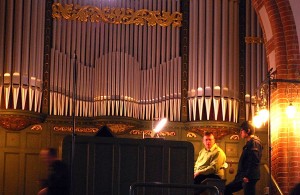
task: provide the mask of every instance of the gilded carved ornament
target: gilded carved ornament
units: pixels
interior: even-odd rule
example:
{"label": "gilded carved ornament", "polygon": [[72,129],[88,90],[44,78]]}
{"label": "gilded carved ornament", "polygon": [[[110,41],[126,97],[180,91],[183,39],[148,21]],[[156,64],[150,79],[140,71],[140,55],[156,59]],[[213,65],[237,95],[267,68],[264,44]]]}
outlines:
{"label": "gilded carved ornament", "polygon": [[[228,135],[236,134],[237,129],[222,127],[214,126],[216,127],[213,126],[209,127],[193,127],[189,129],[189,132],[196,133],[202,136],[203,135],[205,131],[209,131],[213,133],[216,140],[220,140],[224,137]],[[231,136],[230,140],[231,139],[236,139],[236,137]]]}
{"label": "gilded carved ornament", "polygon": [[188,132],[186,136],[188,138],[196,138],[198,136],[196,134],[192,132]]}
{"label": "gilded carved ornament", "polygon": [[231,138],[228,139],[233,140],[239,140],[239,135],[236,134],[229,137]]}
{"label": "gilded carved ornament", "polygon": [[103,8],[99,8],[95,6],[88,6],[90,5],[83,6],[76,4],[67,4],[63,5],[60,3],[53,3],[52,8],[52,18],[59,19],[63,18],[67,20],[77,20],[83,22],[89,22],[87,21],[96,22],[103,22],[115,24],[128,24],[143,25],[146,23],[150,26],[154,26],[159,25],[165,27],[172,25],[174,27],[180,27],[182,20],[182,13],[178,12],[173,12],[173,13],[162,11],[152,11],[145,9],[135,10],[128,8],[111,8],[107,7]]}
{"label": "gilded carved ornament", "polygon": [[[134,135],[143,135],[143,132],[145,136],[151,136],[153,131],[151,130],[131,130],[129,133],[129,134]],[[169,136],[171,137],[176,136],[176,132],[174,131],[162,131],[157,134],[161,137],[165,137]]]}
{"label": "gilded carved ornament", "polygon": [[134,128],[134,126],[132,125],[120,123],[111,123],[99,122],[96,126],[100,128],[105,125],[116,135],[124,134]]}
{"label": "gilded carved ornament", "polygon": [[35,125],[43,122],[44,118],[45,117],[41,114],[37,113],[33,113],[25,111],[15,110],[0,110],[0,126],[7,130],[18,131],[22,130],[32,125]]}
{"label": "gilded carved ornament", "polygon": [[33,125],[31,128],[31,130],[36,131],[42,131],[42,129],[43,129],[41,125]]}
{"label": "gilded carved ornament", "polygon": [[250,37],[245,37],[245,43],[250,44],[257,44],[264,43],[263,38],[259,37],[248,36]]}
{"label": "gilded carved ornament", "polygon": [[[92,128],[76,127],[75,130],[75,132],[84,133],[96,133],[98,130],[98,128]],[[73,128],[74,127],[62,126],[55,126],[53,129],[54,131],[59,132],[72,132]]]}

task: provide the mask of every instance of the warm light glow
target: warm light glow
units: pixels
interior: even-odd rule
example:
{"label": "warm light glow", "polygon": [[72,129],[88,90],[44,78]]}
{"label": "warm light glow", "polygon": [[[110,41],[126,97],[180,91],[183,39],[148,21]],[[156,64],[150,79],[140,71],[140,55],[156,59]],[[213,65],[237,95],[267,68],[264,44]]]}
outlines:
{"label": "warm light glow", "polygon": [[165,118],[161,119],[159,123],[157,125],[153,130],[155,133],[159,133],[167,122],[167,120],[168,119]]}
{"label": "warm light glow", "polygon": [[268,110],[264,108],[265,109],[263,109],[259,111],[259,115],[260,119],[262,122],[263,123],[267,122],[269,118],[269,111]]}
{"label": "warm light glow", "polygon": [[260,115],[257,115],[253,117],[253,124],[256,128],[260,128],[261,127],[263,123],[262,119]]}
{"label": "warm light glow", "polygon": [[295,106],[291,105],[293,104],[291,102],[288,107],[287,106],[286,111],[287,117],[291,119],[295,117],[296,110]]}

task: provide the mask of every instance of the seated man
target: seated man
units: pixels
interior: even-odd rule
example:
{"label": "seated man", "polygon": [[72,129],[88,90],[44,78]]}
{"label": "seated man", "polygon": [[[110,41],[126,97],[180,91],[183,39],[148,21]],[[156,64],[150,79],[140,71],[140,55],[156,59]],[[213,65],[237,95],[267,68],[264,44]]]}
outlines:
{"label": "seated man", "polygon": [[214,135],[210,132],[206,132],[204,133],[203,142],[204,146],[205,146],[200,152],[194,167],[194,184],[199,184],[207,178],[214,178],[221,179],[224,177],[224,173],[223,164],[224,166],[226,160],[226,156],[222,149],[217,146],[215,142]]}

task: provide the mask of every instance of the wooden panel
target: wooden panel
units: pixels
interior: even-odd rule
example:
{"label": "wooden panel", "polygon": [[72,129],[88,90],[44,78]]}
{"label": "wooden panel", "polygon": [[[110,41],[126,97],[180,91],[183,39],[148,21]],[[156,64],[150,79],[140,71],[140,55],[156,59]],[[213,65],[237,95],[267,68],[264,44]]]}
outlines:
{"label": "wooden panel", "polygon": [[33,133],[26,133],[26,148],[41,148],[41,134]]}
{"label": "wooden panel", "polygon": [[39,154],[28,154],[26,155],[25,156],[25,178],[24,189],[24,193],[25,195],[29,195],[36,194],[36,193],[39,189],[39,182],[38,184],[40,166],[39,161]]}
{"label": "wooden panel", "polygon": [[41,163],[39,159],[39,152],[42,147],[46,146],[47,140],[45,136],[42,143],[42,133],[46,131],[33,131],[29,128],[24,130],[16,132],[0,129],[0,191],[0,195],[15,195],[19,194],[26,195],[37,194],[39,186],[37,180],[40,179],[41,173],[46,173],[46,169],[41,170]]}
{"label": "wooden panel", "polygon": [[5,142],[6,140],[5,145],[7,147],[19,147],[20,145],[20,134],[16,132],[9,132],[7,133],[6,134],[6,138]]}
{"label": "wooden panel", "polygon": [[164,170],[165,172],[163,165],[164,160],[168,160],[169,159],[164,159],[163,146],[156,146],[150,145],[144,148],[145,155],[144,159],[145,167],[144,173],[145,177],[145,181],[148,182],[161,181],[163,180]]}
{"label": "wooden panel", "polygon": [[87,175],[88,169],[89,158],[88,151],[89,145],[86,143],[77,143],[75,147],[75,151],[74,162],[73,167],[74,165],[73,173],[74,177],[73,178],[73,186],[74,194],[79,194],[84,195],[82,194],[87,194],[87,190],[88,174]]}
{"label": "wooden panel", "polygon": [[195,162],[199,154],[199,152],[202,148],[203,147],[202,140],[203,139],[197,138],[200,140],[188,140],[193,144],[194,148],[194,160]]}
{"label": "wooden panel", "polygon": [[[150,143],[148,147],[146,144],[144,151],[145,153],[144,162],[145,166],[144,168],[145,182],[151,182],[164,181],[163,175],[168,175],[168,170],[166,170],[164,166],[164,162],[167,163],[169,159],[165,156],[162,145],[154,146]],[[145,191],[145,195],[162,194],[164,194],[165,189],[149,188],[148,187]],[[166,158],[168,159],[163,159]]]}
{"label": "wooden panel", "polygon": [[225,151],[224,151],[226,154],[227,158],[231,157],[234,158],[239,158],[240,152],[238,149],[239,147],[239,142],[234,142],[236,143],[226,143],[225,147]]}
{"label": "wooden panel", "polygon": [[[119,163],[120,167],[119,172],[119,177],[120,179],[118,183],[120,184],[119,189],[119,193],[117,194],[122,194],[121,192],[128,190],[128,186],[137,181],[138,181],[140,163],[139,162],[139,157],[140,159],[139,152],[139,146],[135,144],[129,144],[125,143],[127,144],[120,144],[119,147]],[[130,155],[130,158],[127,157]]]}
{"label": "wooden panel", "polygon": [[15,153],[5,153],[4,156],[4,163],[5,161],[4,168],[4,194],[7,195],[13,195],[18,194],[19,185],[19,175],[20,171],[19,167],[20,155]]}
{"label": "wooden panel", "polygon": [[[108,138],[81,136],[76,137],[75,155],[73,171],[74,181],[74,194],[99,194],[125,195],[129,193],[129,186],[136,182],[156,182],[189,184],[193,184],[193,176],[194,154],[193,146],[190,142],[176,141],[170,141],[158,139],[147,139],[143,140],[137,139],[113,138]],[[63,153],[63,160],[70,165],[71,161],[70,155],[71,153],[71,136],[67,136],[64,140],[62,149]],[[144,194],[179,194],[184,195],[185,193],[181,193],[166,190],[150,189],[146,189]]]}
{"label": "wooden panel", "polygon": [[57,146],[61,145],[63,140],[66,135],[67,134],[62,133],[64,134],[58,133],[53,133],[51,136],[51,144],[55,146]]}
{"label": "wooden panel", "polygon": [[[185,181],[189,178],[186,178],[187,174],[183,174],[181,173],[185,173],[192,170],[189,170],[188,168],[189,166],[187,165],[191,162],[185,161],[182,159],[188,159],[188,151],[183,147],[170,147],[169,151],[170,157],[169,161],[170,163],[169,172],[169,176],[170,180],[169,183],[180,183],[181,181]],[[175,189],[177,190],[172,189],[169,193],[171,195],[178,195],[185,194],[187,191],[183,189]],[[179,164],[181,164],[181,166],[176,166]],[[189,174],[193,174],[193,171],[192,173]]]}
{"label": "wooden panel", "polygon": [[[187,180],[186,175],[183,174],[181,174],[191,170],[188,170],[188,164],[191,163],[182,159],[188,159],[188,151],[185,149],[187,148],[179,147],[173,147],[169,149],[170,156],[170,160],[169,158],[170,166],[170,172],[169,170],[170,178],[170,183],[180,183],[180,181],[184,181]],[[179,164],[183,165],[179,167],[176,166]],[[178,158],[179,157],[181,158]]]}
{"label": "wooden panel", "polygon": [[94,172],[93,183],[94,181],[94,186],[98,186],[93,189],[93,194],[109,194],[112,190],[113,192],[113,184],[112,186],[113,180],[113,164],[110,162],[113,162],[114,154],[114,145],[111,143],[102,143],[104,144],[97,143],[96,145],[95,143],[95,148],[94,155],[97,156],[102,156],[106,158],[95,158]]}
{"label": "wooden panel", "polygon": [[[226,169],[225,170],[225,175],[226,181],[227,183],[231,182],[234,178],[236,174],[237,170],[237,167],[240,155],[241,154],[244,143],[245,143],[243,139],[237,140],[229,140],[228,136],[227,138],[228,139],[223,142],[225,144],[224,151],[226,155],[226,160],[229,165],[230,166]],[[233,173],[229,173],[231,172],[229,170],[233,171]]]}
{"label": "wooden panel", "polygon": [[[229,161],[231,162],[227,161],[229,165],[229,166],[226,170],[225,168],[226,183],[228,183],[234,180],[235,176],[237,172],[238,164],[238,162],[234,161],[236,162]],[[232,170],[234,171],[230,173],[229,171]]]}

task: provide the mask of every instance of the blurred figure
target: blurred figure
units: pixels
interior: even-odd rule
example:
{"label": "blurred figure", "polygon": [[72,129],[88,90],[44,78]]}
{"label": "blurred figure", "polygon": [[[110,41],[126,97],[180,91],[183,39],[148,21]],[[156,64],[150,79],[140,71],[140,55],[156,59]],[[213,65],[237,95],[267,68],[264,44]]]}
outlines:
{"label": "blurred figure", "polygon": [[230,195],[234,192],[241,191],[239,190],[244,189],[244,195],[255,195],[255,186],[257,182],[260,178],[260,163],[262,155],[262,151],[263,149],[261,141],[258,137],[254,135],[255,132],[253,127],[248,121],[242,122],[240,133],[242,138],[247,140],[239,160],[237,173],[234,180],[230,183],[226,185],[224,195]]}
{"label": "blurred figure", "polygon": [[42,189],[38,192],[38,195],[69,195],[70,193],[70,177],[68,168],[66,164],[57,158],[57,153],[56,149],[52,148],[45,148],[47,149],[42,149],[40,152],[40,157],[43,162],[48,166],[48,178],[42,181],[41,184]]}
{"label": "blurred figure", "polygon": [[203,137],[203,141],[204,147],[200,152],[194,167],[194,184],[199,184],[207,178],[212,178],[221,179],[224,177],[224,173],[223,164],[224,166],[226,160],[226,156],[222,149],[218,147],[215,141],[214,135],[210,132],[205,132]]}

